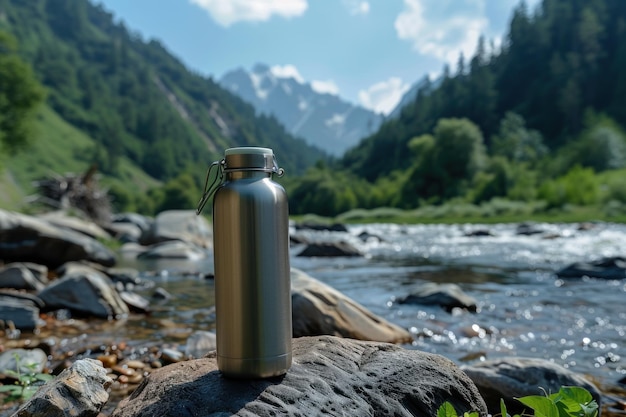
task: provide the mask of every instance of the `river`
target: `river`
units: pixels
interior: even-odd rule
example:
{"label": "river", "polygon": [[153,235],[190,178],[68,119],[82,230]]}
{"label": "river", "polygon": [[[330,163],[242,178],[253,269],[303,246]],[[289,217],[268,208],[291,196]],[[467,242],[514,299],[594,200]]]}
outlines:
{"label": "river", "polygon": [[[578,224],[536,224],[531,227],[542,232],[531,235],[519,235],[515,224],[485,225],[405,225],[383,224],[351,225],[348,232],[297,231],[309,240],[347,240],[366,253],[362,258],[306,258],[296,256],[301,247],[292,247],[291,265],[330,285],[382,317],[409,330],[415,341],[405,347],[441,354],[460,364],[508,355],[545,358],[604,383],[613,383],[626,375],[626,280],[559,279],[554,272],[573,262],[594,260],[608,256],[626,256],[626,225],[597,223],[587,230],[580,230]],[[213,270],[212,258],[196,263],[170,261],[137,265],[154,284],[173,294],[171,299],[162,303],[154,302],[152,315],[133,315],[125,321],[90,328],[89,335],[75,337],[123,340],[128,343],[165,345],[183,350],[186,338],[195,330],[213,330],[215,326],[213,281],[201,275]],[[455,283],[478,302],[478,312],[453,311],[449,313],[439,307],[399,304],[395,300],[407,295],[424,282]],[[382,238],[362,242],[357,235],[364,231]],[[490,231],[489,236],[468,236],[466,233],[480,229]],[[148,297],[154,292],[154,287],[138,291]]]}

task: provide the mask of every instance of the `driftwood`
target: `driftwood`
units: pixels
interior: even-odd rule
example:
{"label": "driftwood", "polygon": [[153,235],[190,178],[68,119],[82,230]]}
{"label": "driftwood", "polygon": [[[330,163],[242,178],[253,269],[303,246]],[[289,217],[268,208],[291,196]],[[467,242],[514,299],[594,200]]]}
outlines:
{"label": "driftwood", "polygon": [[107,190],[101,188],[98,184],[96,173],[98,169],[93,164],[84,174],[80,175],[70,173],[63,176],[54,173],[51,177],[42,179],[34,182],[38,194],[33,199],[34,201],[56,209],[76,209],[82,212],[91,220],[100,225],[107,225],[110,221],[112,213],[111,204]]}

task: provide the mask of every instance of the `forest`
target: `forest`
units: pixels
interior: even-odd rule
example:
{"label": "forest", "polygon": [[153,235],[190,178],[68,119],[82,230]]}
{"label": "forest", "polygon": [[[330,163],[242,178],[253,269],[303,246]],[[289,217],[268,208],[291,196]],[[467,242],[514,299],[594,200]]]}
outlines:
{"label": "forest", "polygon": [[[400,213],[487,217],[495,213],[525,215],[572,210],[577,207],[593,207],[593,215],[611,219],[626,219],[626,42],[626,2],[619,0],[544,0],[531,11],[523,1],[515,8],[501,45],[481,37],[472,57],[459,56],[456,68],[443,67],[441,78],[423,86],[414,101],[403,109],[399,117],[387,120],[380,129],[336,160],[288,133],[273,117],[256,115],[251,106],[221,88],[213,80],[190,71],[156,40],[146,41],[114,20],[110,12],[85,0],[30,1],[0,0],[0,60],[10,65],[0,65],[0,140],[2,147],[0,167],[14,167],[19,178],[28,178],[27,168],[15,168],[12,154],[24,158],[45,148],[30,140],[29,127],[51,130],[37,103],[89,139],[76,146],[71,136],[39,138],[65,150],[66,157],[88,166],[95,163],[109,186],[116,210],[152,214],[167,208],[193,207],[199,197],[207,164],[219,158],[222,148],[251,145],[273,147],[288,175],[280,180],[288,191],[291,214],[328,216],[392,218]],[[137,193],[137,184],[121,175],[128,163],[150,178]],[[19,78],[31,93],[18,101],[9,88]],[[6,118],[9,109],[23,116]]]}
{"label": "forest", "polygon": [[294,212],[332,216],[359,208],[373,209],[384,207],[408,210],[437,206],[452,207],[486,206],[490,210],[552,211],[582,206],[594,206],[617,216],[623,216],[626,210],[626,70],[626,3],[618,0],[544,0],[536,10],[529,10],[523,1],[514,11],[506,36],[499,47],[481,37],[473,57],[459,56],[456,69],[444,68],[441,81],[423,86],[413,103],[404,108],[399,118],[389,120],[374,134],[346,153],[344,157],[332,164],[318,164],[290,185]]}

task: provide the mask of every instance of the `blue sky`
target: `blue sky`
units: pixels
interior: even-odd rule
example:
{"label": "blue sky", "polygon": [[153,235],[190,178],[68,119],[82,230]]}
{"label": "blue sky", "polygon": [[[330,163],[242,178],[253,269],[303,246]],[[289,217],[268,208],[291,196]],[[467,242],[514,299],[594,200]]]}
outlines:
{"label": "blue sky", "polygon": [[[498,45],[504,37],[512,11],[520,0],[92,0],[114,14],[117,21],[123,21],[130,31],[140,34],[144,40],[157,39],[189,68],[203,75],[218,79],[227,71],[237,68],[251,69],[257,62],[271,66],[278,75],[295,77],[302,81],[311,83],[315,89],[336,94],[344,99],[382,113],[391,111],[402,95],[411,85],[427,75],[436,76],[447,62],[454,68],[461,52],[468,58],[474,53],[477,39],[481,34]],[[533,9],[540,0],[526,0],[528,6]]]}

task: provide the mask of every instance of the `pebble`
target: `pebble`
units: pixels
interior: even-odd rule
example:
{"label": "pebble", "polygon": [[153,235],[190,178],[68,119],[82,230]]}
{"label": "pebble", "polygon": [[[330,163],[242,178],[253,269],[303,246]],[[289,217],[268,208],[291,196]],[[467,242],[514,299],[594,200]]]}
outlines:
{"label": "pebble", "polygon": [[101,355],[96,358],[101,361],[104,367],[109,368],[111,368],[117,364],[118,360],[118,359],[117,355],[109,354],[107,355]]}

